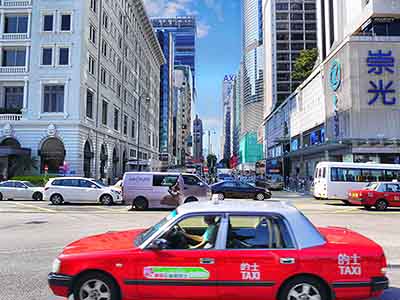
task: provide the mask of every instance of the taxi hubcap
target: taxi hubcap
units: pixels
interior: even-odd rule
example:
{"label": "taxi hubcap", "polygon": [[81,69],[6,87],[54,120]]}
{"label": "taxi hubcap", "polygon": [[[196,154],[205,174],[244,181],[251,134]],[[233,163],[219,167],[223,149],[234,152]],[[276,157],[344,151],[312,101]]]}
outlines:
{"label": "taxi hubcap", "polygon": [[290,290],[288,296],[287,300],[321,300],[321,297],[319,292],[315,287],[311,285],[306,283],[302,283],[295,286]]}
{"label": "taxi hubcap", "polygon": [[102,281],[98,279],[93,279],[95,280],[90,280],[83,284],[80,290],[79,295],[81,300],[109,300],[111,299],[111,295],[109,287]]}

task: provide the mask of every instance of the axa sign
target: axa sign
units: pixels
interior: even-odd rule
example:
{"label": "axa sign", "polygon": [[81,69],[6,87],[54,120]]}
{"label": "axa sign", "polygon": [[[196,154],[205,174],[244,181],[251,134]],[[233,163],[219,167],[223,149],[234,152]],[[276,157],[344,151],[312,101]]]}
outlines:
{"label": "axa sign", "polygon": [[234,81],[236,77],[235,75],[225,75],[224,80],[225,81]]}

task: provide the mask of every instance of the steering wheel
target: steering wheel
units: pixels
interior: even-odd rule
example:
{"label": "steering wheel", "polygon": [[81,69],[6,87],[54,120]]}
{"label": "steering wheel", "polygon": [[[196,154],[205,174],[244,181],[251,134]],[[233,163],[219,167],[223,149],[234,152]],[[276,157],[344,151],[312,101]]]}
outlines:
{"label": "steering wheel", "polygon": [[188,244],[186,238],[184,234],[185,231],[178,225],[176,225],[172,227],[168,235],[168,238],[167,238],[171,245],[173,249],[184,249],[188,248]]}

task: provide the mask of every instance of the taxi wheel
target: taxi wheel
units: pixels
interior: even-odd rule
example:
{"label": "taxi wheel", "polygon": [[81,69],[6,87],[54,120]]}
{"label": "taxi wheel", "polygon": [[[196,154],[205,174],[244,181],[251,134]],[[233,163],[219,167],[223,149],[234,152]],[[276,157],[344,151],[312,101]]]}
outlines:
{"label": "taxi wheel", "polygon": [[301,300],[305,299],[314,300],[330,300],[328,289],[323,283],[316,279],[311,277],[304,276],[300,276],[292,279],[285,283],[281,290],[279,296],[279,300]]}
{"label": "taxi wheel", "polygon": [[120,300],[120,295],[118,286],[112,278],[102,273],[95,272],[91,272],[84,275],[77,280],[73,287],[73,294],[75,300],[90,300],[94,299],[99,300]]}
{"label": "taxi wheel", "polygon": [[376,202],[375,207],[378,211],[385,211],[387,209],[388,205],[387,201],[383,199],[381,199]]}
{"label": "taxi wheel", "polygon": [[134,206],[136,210],[141,210],[139,211],[146,210],[148,208],[149,204],[147,200],[143,197],[139,197],[134,200],[133,205]]}
{"label": "taxi wheel", "polygon": [[197,201],[199,200],[194,197],[188,197],[190,198],[186,199],[184,203],[199,202]]}

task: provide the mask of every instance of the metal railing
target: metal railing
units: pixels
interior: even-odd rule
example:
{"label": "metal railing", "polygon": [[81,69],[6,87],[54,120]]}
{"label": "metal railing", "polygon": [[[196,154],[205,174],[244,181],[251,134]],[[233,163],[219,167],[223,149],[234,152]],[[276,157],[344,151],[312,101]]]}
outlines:
{"label": "metal railing", "polygon": [[28,7],[32,5],[32,0],[1,0],[0,3],[0,7],[8,7],[6,8],[15,7]]}
{"label": "metal railing", "polygon": [[4,40],[24,40],[29,39],[28,33],[2,33],[1,35],[1,39]]}
{"label": "metal railing", "polygon": [[1,66],[0,69],[0,74],[10,74],[23,73],[27,73],[28,71],[28,67],[26,66]]}
{"label": "metal railing", "polygon": [[20,121],[22,117],[22,115],[20,114],[0,114],[0,121]]}

